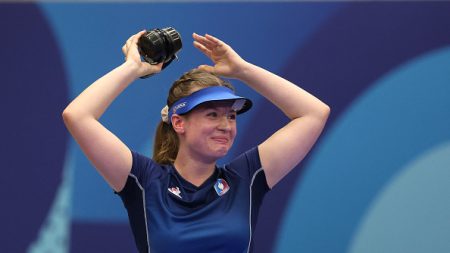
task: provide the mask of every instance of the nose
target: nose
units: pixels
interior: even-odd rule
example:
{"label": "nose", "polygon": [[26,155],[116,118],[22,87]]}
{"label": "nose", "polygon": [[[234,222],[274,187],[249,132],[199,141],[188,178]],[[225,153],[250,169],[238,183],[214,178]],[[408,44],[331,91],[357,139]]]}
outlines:
{"label": "nose", "polygon": [[220,123],[219,121],[218,129],[224,131],[231,131],[232,127],[232,123],[230,119],[229,120],[228,116],[224,116],[220,118]]}

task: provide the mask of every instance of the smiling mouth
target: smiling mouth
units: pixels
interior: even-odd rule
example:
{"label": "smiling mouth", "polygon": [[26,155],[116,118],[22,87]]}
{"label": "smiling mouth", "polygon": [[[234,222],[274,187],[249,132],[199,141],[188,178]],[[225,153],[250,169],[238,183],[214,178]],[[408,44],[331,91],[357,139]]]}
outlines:
{"label": "smiling mouth", "polygon": [[215,140],[213,141],[223,144],[227,144],[229,142],[228,138],[223,137],[225,138],[219,137],[215,137],[211,139]]}

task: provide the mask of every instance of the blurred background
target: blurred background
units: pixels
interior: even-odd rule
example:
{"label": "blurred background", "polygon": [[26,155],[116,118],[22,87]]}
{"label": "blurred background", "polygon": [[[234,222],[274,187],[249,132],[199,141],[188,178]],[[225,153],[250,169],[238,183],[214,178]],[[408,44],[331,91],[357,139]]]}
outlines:
{"label": "blurred background", "polygon": [[[0,2],[0,50],[1,68],[0,111],[1,160],[0,192],[3,197],[0,210],[0,253],[136,252],[125,210],[120,200],[91,166],[63,126],[61,112],[72,99],[96,79],[122,63],[121,47],[128,37],[140,30],[172,26],[181,33],[184,44],[178,59],[160,74],[134,83],[113,104],[100,120],[133,149],[151,156],[154,131],[170,85],[184,72],[201,64],[209,64],[208,59],[192,46],[191,33],[211,33],[229,44],[245,59],[284,77],[314,94],[332,107],[332,113],[323,135],[305,160],[266,196],[255,232],[255,252],[371,253],[388,252],[450,252],[450,81],[450,2],[406,1],[287,2],[183,1],[166,3],[158,2],[63,2]],[[238,118],[238,137],[230,154],[221,163],[258,144],[288,120],[266,100],[239,82],[232,80],[238,93],[252,98],[255,108]]]}

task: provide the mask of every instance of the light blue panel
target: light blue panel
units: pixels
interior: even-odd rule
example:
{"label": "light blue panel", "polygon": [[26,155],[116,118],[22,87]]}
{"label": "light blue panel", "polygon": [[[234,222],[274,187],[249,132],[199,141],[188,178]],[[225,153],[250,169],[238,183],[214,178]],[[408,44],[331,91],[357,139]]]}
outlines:
{"label": "light blue panel", "polygon": [[28,245],[27,253],[59,253],[68,252],[69,247],[70,235],[72,195],[73,176],[72,174],[74,170],[69,166],[73,166],[76,162],[72,161],[76,156],[70,154],[74,151],[74,143],[70,143],[67,149],[68,154],[63,169],[63,178],[52,207],[46,218],[44,225],[41,228],[35,240]]}
{"label": "light blue panel", "polygon": [[418,253],[428,252],[439,253],[450,253],[450,142],[446,143],[430,150],[403,168],[379,194],[371,206],[355,235],[350,253],[395,253],[399,252]]}
{"label": "light blue panel", "polygon": [[306,169],[301,182],[297,185],[285,217],[279,237],[276,252],[312,252],[316,253],[329,252],[339,253],[347,251],[352,237],[362,217],[369,209],[373,200],[388,181],[406,164],[427,150],[450,139],[450,48],[443,48],[417,58],[392,71],[378,81],[363,95],[359,97],[322,140]]}
{"label": "light blue panel", "polygon": [[[171,83],[184,72],[201,64],[209,63],[205,57],[191,46],[192,40],[190,36],[192,32],[213,34],[227,42],[246,59],[275,72],[283,66],[293,52],[297,49],[322,21],[326,19],[337,8],[338,4],[272,3],[225,3],[207,4],[203,3],[167,4],[156,3],[114,4],[63,4],[41,3],[41,7],[53,28],[62,51],[67,70],[72,98],[79,94],[88,85],[123,61],[121,47],[128,37],[139,30],[146,28],[173,26],[181,33],[184,45],[179,55],[180,61],[175,62],[160,74],[145,80],[139,80],[129,87],[112,105],[102,118],[102,122],[124,141],[131,148],[150,155],[154,129],[159,119],[160,109],[164,106],[167,92]],[[78,148],[75,153],[74,176],[73,203],[72,215],[74,220],[87,221],[125,221],[127,217],[118,198],[96,172]],[[243,85],[235,82],[239,94],[253,98],[256,107],[260,97]],[[238,129],[243,129],[252,116],[251,112],[240,120]]]}

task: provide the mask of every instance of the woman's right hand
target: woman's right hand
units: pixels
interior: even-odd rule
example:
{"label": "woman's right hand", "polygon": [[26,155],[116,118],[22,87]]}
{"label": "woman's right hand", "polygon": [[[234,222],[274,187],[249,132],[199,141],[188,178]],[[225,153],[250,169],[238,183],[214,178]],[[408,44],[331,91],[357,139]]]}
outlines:
{"label": "woman's right hand", "polygon": [[139,52],[137,43],[139,39],[147,31],[143,30],[131,36],[122,47],[122,51],[125,56],[125,62],[133,66],[136,72],[136,78],[148,75],[159,73],[162,69],[163,63],[159,63],[154,65],[148,63],[142,60]]}

